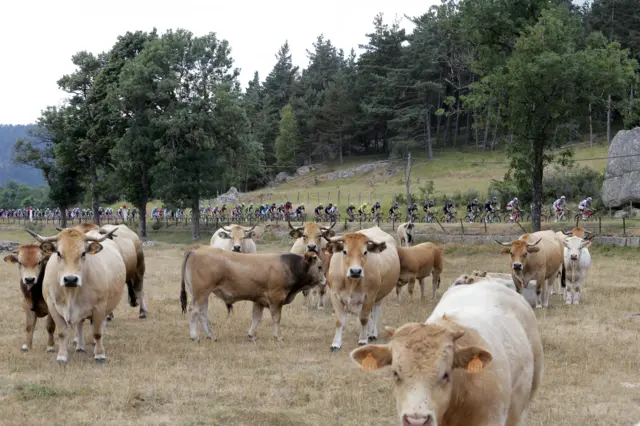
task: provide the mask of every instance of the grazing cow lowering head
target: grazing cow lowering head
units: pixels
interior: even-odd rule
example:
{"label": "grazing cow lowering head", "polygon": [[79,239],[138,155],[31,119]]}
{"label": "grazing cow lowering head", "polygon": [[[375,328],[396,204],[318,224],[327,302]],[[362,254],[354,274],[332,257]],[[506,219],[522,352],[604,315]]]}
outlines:
{"label": "grazing cow lowering head", "polygon": [[99,228],[96,224],[90,223],[81,223],[72,228],[64,228],[56,227],[56,229],[60,232],[64,230],[65,229],[74,229],[78,230],[83,233],[86,233],[93,230],[99,230]]}
{"label": "grazing cow lowering head", "polygon": [[57,254],[50,261],[62,263],[62,267],[59,270],[59,285],[65,287],[81,287],[83,283],[82,280],[84,263],[86,255],[93,255],[98,253],[104,248],[100,243],[114,234],[117,229],[113,229],[106,234],[99,238],[86,235],[76,229],[65,229],[55,236],[49,237],[43,237],[27,229],[25,230],[40,242],[40,250],[46,255],[50,255]]}
{"label": "grazing cow lowering head", "polygon": [[452,283],[450,287],[461,285],[473,284],[479,280],[479,278],[480,277],[471,275],[472,276],[465,274],[461,275]]}
{"label": "grazing cow lowering head", "polygon": [[329,227],[319,225],[315,223],[307,222],[303,226],[295,228],[288,222],[290,229],[289,235],[295,239],[302,238],[302,239],[307,251],[311,252],[320,253],[321,243],[323,237],[328,238],[335,236],[335,233],[332,229],[337,222],[335,222]]}
{"label": "grazing cow lowering head", "polygon": [[255,225],[250,228],[243,227],[238,225],[233,225],[229,228],[223,227],[223,231],[218,232],[218,237],[225,239],[231,239],[232,245],[232,251],[237,252],[242,252],[242,243],[244,239],[251,239],[254,234],[253,229],[257,226]]}
{"label": "grazing cow lowering head", "polygon": [[571,237],[563,240],[563,244],[566,249],[565,252],[565,262],[569,261],[572,262],[579,262],[584,248],[588,248],[591,244],[591,242],[578,237]]}
{"label": "grazing cow lowering head", "polygon": [[474,346],[458,346],[455,341],[464,335],[464,331],[452,331],[435,324],[408,323],[394,331],[386,327],[387,332],[392,335],[392,340],[387,345],[367,345],[350,352],[351,359],[364,369],[370,371],[390,366],[393,376],[397,411],[402,425],[407,426],[419,425],[434,426],[441,424],[451,401],[456,382],[472,379],[464,377],[465,374],[473,373],[486,367],[492,360],[492,355],[484,349]]}
{"label": "grazing cow lowering head", "polygon": [[540,239],[534,243],[530,243],[526,241],[525,234],[519,239],[504,243],[496,240],[496,242],[506,247],[501,250],[501,254],[510,254],[512,263],[511,266],[513,274],[521,280],[522,284],[526,289],[528,283],[523,283],[523,274],[527,264],[529,254],[539,252],[540,248],[536,246],[543,239]]}
{"label": "grazing cow lowering head", "polygon": [[20,245],[17,251],[3,258],[7,264],[18,264],[22,284],[24,284],[28,291],[35,285],[49,257],[42,252],[38,244],[27,244],[23,245]]}
{"label": "grazing cow lowering head", "polygon": [[368,252],[375,253],[379,253],[385,250],[387,247],[385,242],[379,242],[371,241],[366,235],[359,233],[346,233],[346,235],[330,238],[328,240],[327,248],[334,253],[342,252],[344,258],[343,263],[344,274],[348,279],[357,280],[363,279],[365,275],[364,269],[367,259]]}

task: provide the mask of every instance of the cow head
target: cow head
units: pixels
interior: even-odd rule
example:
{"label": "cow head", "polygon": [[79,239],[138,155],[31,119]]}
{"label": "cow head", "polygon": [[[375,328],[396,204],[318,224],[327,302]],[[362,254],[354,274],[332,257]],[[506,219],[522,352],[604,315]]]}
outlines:
{"label": "cow head", "polygon": [[337,222],[334,222],[330,227],[322,226],[316,223],[307,222],[302,226],[294,228],[290,222],[288,222],[290,229],[289,233],[293,239],[303,238],[302,239],[307,251],[312,252],[319,253],[321,245],[321,241],[323,237],[327,239],[335,236],[335,232],[332,229]]}
{"label": "cow head", "polygon": [[342,252],[344,273],[347,278],[357,280],[365,277],[364,267],[366,263],[368,253],[378,253],[383,251],[387,248],[385,242],[379,242],[371,241],[366,235],[358,233],[347,233],[344,235],[328,239],[327,247],[334,253]]}
{"label": "cow head", "polygon": [[570,237],[563,241],[565,249],[565,261],[579,262],[582,254],[582,249],[587,248],[591,245],[590,241],[585,240],[581,238],[575,237]]}
{"label": "cow head", "polygon": [[540,252],[540,248],[536,245],[542,240],[541,238],[534,243],[530,243],[523,239],[514,240],[510,242],[504,243],[496,240],[497,243],[505,246],[501,251],[502,254],[510,254],[511,258],[511,267],[513,275],[518,278],[519,282],[516,285],[520,284],[526,288],[528,283],[525,283],[523,275],[527,264],[529,254]]}
{"label": "cow head", "polygon": [[83,233],[86,233],[93,230],[99,230],[99,228],[96,224],[88,223],[81,223],[72,228],[64,228],[56,227],[56,229],[60,232],[64,230],[65,229],[75,229]]}
{"label": "cow head", "polygon": [[118,230],[115,228],[106,234],[99,237],[91,235],[86,235],[76,229],[65,229],[55,236],[49,237],[43,237],[25,228],[26,231],[40,242],[40,250],[46,255],[57,255],[49,261],[58,262],[59,268],[59,284],[64,287],[81,287],[83,283],[82,280],[86,255],[93,255],[98,253],[104,248],[100,243],[109,238]]}
{"label": "cow head", "polygon": [[223,231],[219,231],[217,235],[221,238],[226,239],[230,239],[232,246],[232,251],[237,252],[241,252],[243,240],[252,238],[254,234],[253,229],[257,226],[255,225],[250,228],[243,227],[238,225],[232,225],[228,228],[223,226]]}
{"label": "cow head", "polygon": [[308,265],[307,279],[311,282],[313,286],[318,285],[323,286],[326,284],[326,280],[324,270],[324,266],[323,262],[316,253],[308,252],[304,254],[304,260]]}
{"label": "cow head", "polygon": [[45,255],[40,249],[39,244],[27,244],[19,246],[17,251],[3,258],[7,264],[18,264],[21,281],[29,290],[36,283],[40,274],[45,266],[49,256]]}
{"label": "cow head", "polygon": [[575,227],[569,231],[562,231],[566,236],[570,236],[577,237],[583,239],[589,240],[593,238],[594,234],[583,227]]}
{"label": "cow head", "polygon": [[474,283],[478,281],[478,277],[471,275],[470,275],[465,274],[461,275],[452,283],[450,287],[461,285],[473,284]]}
{"label": "cow head", "polygon": [[464,335],[464,331],[452,331],[437,324],[428,324],[408,323],[396,330],[385,328],[393,337],[387,345],[366,345],[351,352],[350,358],[364,369],[369,371],[389,367],[393,374],[394,389],[397,411],[401,425],[406,426],[418,425],[435,426],[441,423],[451,401],[455,380],[469,380],[462,375],[471,374],[482,374],[482,370],[492,361],[492,355],[482,348],[473,346],[461,346],[455,342]]}

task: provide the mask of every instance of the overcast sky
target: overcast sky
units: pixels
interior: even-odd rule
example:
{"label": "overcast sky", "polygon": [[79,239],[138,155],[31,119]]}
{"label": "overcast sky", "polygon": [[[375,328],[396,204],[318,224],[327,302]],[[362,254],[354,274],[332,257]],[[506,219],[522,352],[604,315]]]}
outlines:
{"label": "overcast sky", "polygon": [[[366,41],[365,34],[372,29],[372,22],[376,13],[383,12],[389,24],[396,16],[419,16],[440,0],[326,0],[314,3],[289,0],[239,0],[233,1],[207,0],[110,0],[102,3],[92,0],[5,0],[0,7],[0,56],[2,64],[0,68],[0,124],[24,124],[34,122],[46,105],[58,105],[66,95],[57,89],[56,81],[63,75],[74,71],[70,59],[74,53],[83,50],[94,52],[108,51],[114,44],[117,36],[129,31],[158,29],[161,33],[170,28],[185,28],[198,35],[213,32],[229,41],[236,67],[241,68],[241,81],[244,87],[257,69],[262,81],[275,63],[274,55],[285,40],[289,40],[295,65],[303,67],[308,64],[306,52],[321,32],[338,47],[347,51]],[[404,18],[401,24],[411,30],[411,24]]]}

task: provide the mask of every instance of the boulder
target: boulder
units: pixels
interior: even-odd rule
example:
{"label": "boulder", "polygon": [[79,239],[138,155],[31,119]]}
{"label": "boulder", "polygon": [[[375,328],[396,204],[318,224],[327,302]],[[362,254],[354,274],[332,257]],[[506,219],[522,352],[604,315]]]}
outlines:
{"label": "boulder", "polygon": [[225,204],[236,203],[239,201],[240,195],[237,188],[233,187],[231,187],[228,192],[221,195],[214,200],[214,204],[217,205]]}
{"label": "boulder", "polygon": [[17,249],[20,244],[19,242],[9,241],[0,241],[0,252],[11,252]]}
{"label": "boulder", "polygon": [[630,130],[623,130],[618,132],[614,138],[609,149],[608,156],[609,156],[603,184],[602,195],[602,200],[605,206],[612,208],[622,208],[627,206],[631,203],[635,205],[640,205],[640,126]]}
{"label": "boulder", "polygon": [[276,183],[280,183],[286,181],[289,177],[288,173],[284,172],[281,172],[276,175],[275,180]]}

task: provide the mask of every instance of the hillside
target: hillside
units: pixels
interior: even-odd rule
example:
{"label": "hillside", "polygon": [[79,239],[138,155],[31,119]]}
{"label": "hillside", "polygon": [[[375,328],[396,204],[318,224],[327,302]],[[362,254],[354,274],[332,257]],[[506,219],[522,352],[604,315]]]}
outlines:
{"label": "hillside", "polygon": [[17,139],[26,137],[31,126],[29,125],[0,125],[0,186],[3,186],[7,181],[12,180],[31,186],[39,186],[45,183],[41,173],[39,170],[22,166],[14,165],[12,161],[13,147]]}

